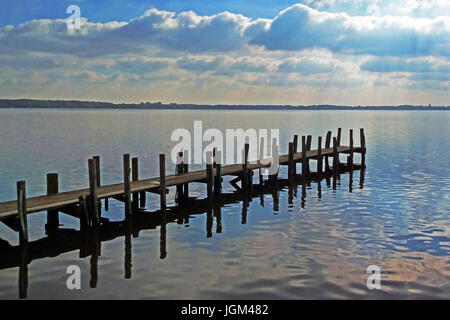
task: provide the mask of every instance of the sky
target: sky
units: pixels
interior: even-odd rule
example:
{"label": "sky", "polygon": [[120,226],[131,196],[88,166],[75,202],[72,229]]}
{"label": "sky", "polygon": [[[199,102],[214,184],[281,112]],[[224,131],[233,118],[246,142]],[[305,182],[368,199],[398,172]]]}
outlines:
{"label": "sky", "polygon": [[[300,1],[276,0],[185,0],[181,1],[121,0],[28,0],[6,1],[0,0],[0,98],[64,99],[135,103],[159,101],[165,103],[310,105],[316,104],[363,105],[450,105],[450,0],[306,0]],[[80,29],[69,30],[67,9],[71,4],[80,7]]]}

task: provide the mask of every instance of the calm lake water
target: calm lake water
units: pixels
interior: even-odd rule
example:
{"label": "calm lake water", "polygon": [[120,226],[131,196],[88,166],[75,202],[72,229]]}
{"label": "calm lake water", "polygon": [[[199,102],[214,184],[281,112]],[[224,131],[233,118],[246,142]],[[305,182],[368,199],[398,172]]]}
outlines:
{"label": "calm lake water", "polygon": [[[208,226],[206,213],[166,225],[165,231],[159,227],[142,231],[132,237],[119,237],[101,243],[101,254],[98,258],[96,288],[92,288],[92,256],[81,258],[79,250],[33,260],[28,264],[28,298],[59,299],[98,299],[163,298],[176,299],[267,298],[271,299],[340,298],[372,299],[377,298],[450,298],[450,113],[443,111],[299,111],[265,112],[229,111],[188,111],[0,110],[0,201],[16,199],[16,180],[26,179],[28,196],[46,193],[45,173],[58,172],[60,176],[60,191],[88,187],[87,159],[94,155],[101,155],[102,183],[113,183],[122,181],[122,153],[139,157],[141,178],[158,175],[158,153],[168,153],[176,143],[170,141],[172,130],[183,127],[193,132],[193,120],[203,120],[203,130],[214,128],[280,128],[281,153],[287,153],[287,144],[294,134],[313,135],[313,146],[317,145],[317,136],[325,136],[327,131],[343,127],[342,144],[348,145],[348,129],[353,128],[355,132],[355,145],[359,145],[359,128],[365,128],[367,144],[366,169],[363,178],[358,170],[354,172],[351,181],[349,174],[342,174],[335,190],[322,180],[320,199],[318,195],[319,183],[313,182],[306,187],[306,195],[302,196],[302,185],[295,192],[293,203],[289,205],[287,189],[279,193],[279,209],[275,208],[272,195],[264,196],[264,206],[257,197],[249,204],[243,220],[243,202],[225,206],[221,210],[221,233],[217,232],[218,218],[214,217],[212,227]],[[0,299],[18,299],[19,267],[3,268],[5,258],[0,249]],[[29,215],[30,242],[44,237],[45,212]],[[381,290],[369,290],[366,285],[368,265],[381,266]],[[71,264],[81,268],[81,290],[68,290],[66,269]],[[122,203],[111,199],[109,212],[101,213],[112,221],[120,221],[125,217]],[[1,223],[0,238],[12,245],[18,245],[18,235]],[[61,214],[62,228],[78,229],[78,220]],[[155,195],[148,195],[147,211],[159,209],[159,198]],[[206,187],[200,184],[191,184],[190,195],[204,196]],[[172,187],[168,199],[170,205],[174,204],[174,191]],[[228,183],[224,183],[224,192],[234,191]],[[174,166],[168,162],[167,173],[174,173]],[[167,253],[161,260],[161,244]],[[286,168],[282,168],[280,177],[286,177]],[[208,227],[212,229],[212,236],[208,238]],[[161,230],[165,234],[161,243]]]}

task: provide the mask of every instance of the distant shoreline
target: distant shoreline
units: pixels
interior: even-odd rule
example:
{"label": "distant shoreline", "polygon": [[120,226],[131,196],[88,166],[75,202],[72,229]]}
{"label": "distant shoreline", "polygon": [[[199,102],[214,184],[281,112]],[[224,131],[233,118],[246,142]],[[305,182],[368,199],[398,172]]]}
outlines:
{"label": "distant shoreline", "polygon": [[408,111],[435,111],[439,110],[450,111],[450,106],[419,106],[409,105],[387,106],[351,106],[329,105],[310,105],[306,106],[302,105],[297,106],[289,105],[226,105],[222,104],[212,105],[188,104],[174,104],[176,103],[165,104],[158,102],[154,103],[150,102],[136,104],[126,103],[119,104],[106,102],[80,101],[58,100],[44,100],[22,99],[0,99],[0,109],[94,109],[110,109],[133,110],[226,110],[230,111],[237,110],[269,110],[273,111],[286,110],[302,111],[309,110],[389,110],[397,111],[399,110]]}

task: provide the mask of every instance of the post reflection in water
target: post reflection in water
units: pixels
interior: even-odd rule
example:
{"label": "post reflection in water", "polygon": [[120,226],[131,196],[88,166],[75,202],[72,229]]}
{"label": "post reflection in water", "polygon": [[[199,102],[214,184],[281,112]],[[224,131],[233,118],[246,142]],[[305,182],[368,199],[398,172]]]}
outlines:
{"label": "post reflection in water", "polygon": [[21,249],[20,263],[19,270],[19,298],[22,299],[27,298],[28,280],[28,246],[26,243]]}
{"label": "post reflection in water", "polygon": [[167,255],[166,246],[166,214],[165,210],[163,210],[162,215],[162,222],[160,228],[160,259],[165,259]]}
{"label": "post reflection in water", "polygon": [[215,205],[214,208],[214,215],[216,218],[216,233],[222,233],[222,229],[221,214],[221,208],[223,208],[219,205]]}
{"label": "post reflection in water", "polygon": [[130,279],[132,275],[132,245],[131,241],[132,225],[132,217],[128,216],[125,221],[125,261],[124,265],[125,269],[125,279]]}
{"label": "post reflection in water", "polygon": [[91,230],[91,248],[92,252],[90,260],[90,271],[91,275],[90,282],[90,288],[95,288],[97,287],[98,277],[98,259],[101,254],[100,227],[96,227]]}
{"label": "post reflection in water", "polygon": [[207,211],[206,229],[207,238],[211,238],[212,236],[213,217],[213,214],[211,208],[209,207]]}
{"label": "post reflection in water", "polygon": [[[48,245],[30,243],[23,247],[19,246],[15,247],[9,246],[11,250],[15,250],[16,254],[9,254],[5,256],[17,256],[16,262],[11,262],[5,257],[0,258],[0,270],[3,264],[15,263],[19,268],[19,298],[27,298],[28,278],[28,265],[34,257],[55,256],[51,243],[58,247],[56,255],[78,249],[80,250],[80,259],[90,255],[90,288],[96,288],[98,281],[98,260],[101,255],[101,240],[107,241],[124,235],[125,247],[124,261],[125,279],[132,279],[132,235],[137,237],[139,230],[152,229],[160,225],[160,259],[165,259],[167,255],[167,223],[175,223],[189,225],[189,217],[195,214],[206,214],[206,238],[212,237],[212,230],[215,216],[216,224],[216,233],[222,233],[222,207],[228,204],[242,202],[241,224],[246,224],[249,205],[254,197],[259,197],[260,203],[264,204],[265,194],[272,195],[274,215],[279,211],[279,204],[280,190],[288,188],[288,205],[293,208],[295,194],[301,184],[301,199],[300,204],[301,208],[305,208],[308,187],[311,188],[311,181],[302,178],[295,181],[291,180],[267,181],[261,185],[255,185],[252,192],[240,190],[230,194],[223,194],[212,203],[204,199],[193,199],[190,208],[176,206],[155,212],[155,214],[142,210],[131,215],[126,212],[124,221],[108,222],[88,230],[78,231],[70,229],[59,229],[55,238],[44,238]],[[314,180],[317,184],[317,190],[318,202],[322,197],[322,177]],[[332,189],[335,193],[341,173],[333,175]],[[365,170],[360,170],[359,188],[363,189],[364,184]],[[353,172],[349,172],[349,192],[353,192]],[[326,176],[326,185],[330,188],[330,176]],[[64,241],[59,241],[59,236],[64,237]],[[35,246],[30,254],[30,245]]]}

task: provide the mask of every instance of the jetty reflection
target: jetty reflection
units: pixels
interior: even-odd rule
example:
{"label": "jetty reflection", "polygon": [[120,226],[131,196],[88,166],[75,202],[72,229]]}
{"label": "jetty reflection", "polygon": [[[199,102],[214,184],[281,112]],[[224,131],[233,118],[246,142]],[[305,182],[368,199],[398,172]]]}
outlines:
{"label": "jetty reflection", "polygon": [[94,228],[79,230],[63,228],[59,228],[46,237],[20,245],[13,246],[0,238],[0,269],[19,268],[19,298],[26,298],[28,286],[28,266],[32,260],[54,257],[69,252],[78,250],[80,258],[90,257],[90,288],[96,288],[98,281],[98,262],[101,255],[101,248],[102,242],[106,242],[123,236],[125,242],[124,263],[124,279],[132,279],[132,236],[137,238],[141,231],[160,228],[160,259],[164,259],[168,256],[167,247],[167,224],[171,223],[184,224],[190,224],[190,217],[195,215],[206,214],[206,238],[213,237],[213,228],[215,220],[215,233],[222,234],[222,207],[232,204],[242,203],[241,223],[246,224],[250,204],[254,199],[258,199],[261,206],[265,205],[264,200],[267,195],[272,198],[274,215],[278,213],[279,207],[280,191],[288,191],[288,203],[291,207],[301,191],[300,202],[301,208],[305,208],[307,189],[312,183],[317,185],[317,202],[322,199],[322,183],[325,179],[326,187],[335,191],[341,174],[349,174],[348,192],[352,192],[354,171],[359,169],[359,188],[363,189],[364,185],[365,169],[355,165],[350,171],[344,164],[339,173],[332,172],[320,174],[311,173],[305,180],[300,174],[285,180],[279,178],[267,180],[246,189],[237,190],[231,193],[222,193],[212,201],[207,198],[188,198],[174,206],[168,207],[155,211],[147,211],[132,203],[130,213],[125,215],[124,221],[110,221],[106,218],[102,218],[102,223]]}

